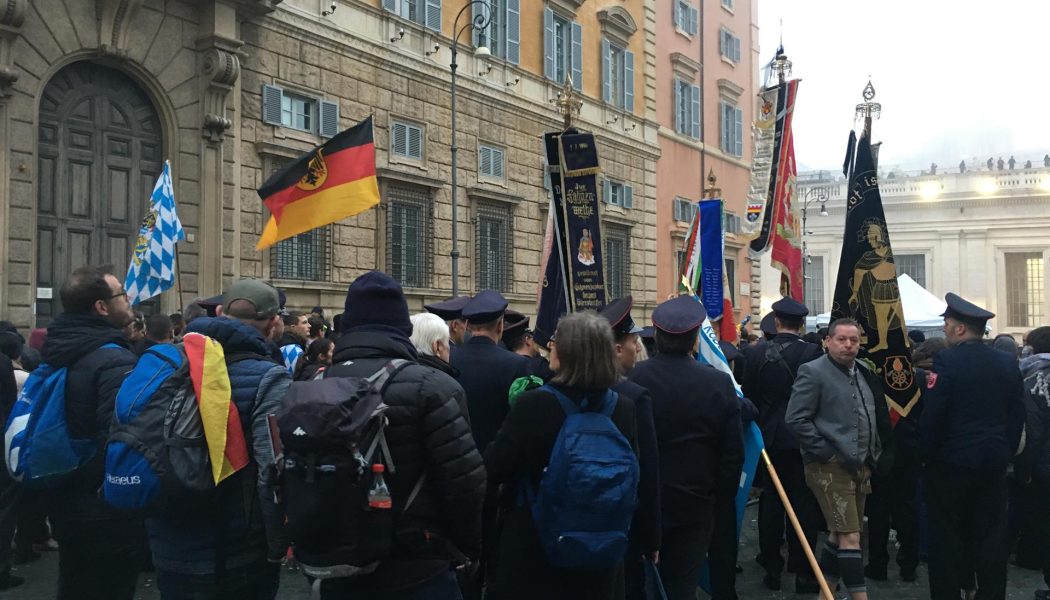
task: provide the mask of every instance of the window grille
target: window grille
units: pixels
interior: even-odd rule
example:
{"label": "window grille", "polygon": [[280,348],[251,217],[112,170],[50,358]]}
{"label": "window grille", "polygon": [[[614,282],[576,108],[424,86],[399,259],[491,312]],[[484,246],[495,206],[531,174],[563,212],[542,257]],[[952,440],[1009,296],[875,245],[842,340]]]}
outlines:
{"label": "window grille", "polygon": [[490,289],[502,292],[510,291],[512,286],[511,267],[511,257],[513,250],[512,216],[507,208],[479,203],[477,207],[477,215],[475,220],[476,232],[476,258],[477,290]]}
{"label": "window grille", "polygon": [[401,283],[403,287],[429,287],[432,270],[432,237],[433,225],[431,215],[429,193],[420,189],[392,185],[387,188],[386,198],[387,272]]}
{"label": "window grille", "polygon": [[926,287],[926,263],[924,254],[894,254],[894,260],[898,274],[907,274],[917,283],[922,287]]}
{"label": "window grille", "polygon": [[629,230],[625,227],[610,225],[606,225],[603,231],[604,239],[604,261],[608,299],[616,299],[621,298],[630,293],[630,243]]}
{"label": "window grille", "polygon": [[1035,327],[1042,324],[1045,303],[1044,296],[1044,275],[1045,269],[1043,255],[1039,252],[1005,253],[1006,279],[1008,314],[1007,325],[1011,327]]}

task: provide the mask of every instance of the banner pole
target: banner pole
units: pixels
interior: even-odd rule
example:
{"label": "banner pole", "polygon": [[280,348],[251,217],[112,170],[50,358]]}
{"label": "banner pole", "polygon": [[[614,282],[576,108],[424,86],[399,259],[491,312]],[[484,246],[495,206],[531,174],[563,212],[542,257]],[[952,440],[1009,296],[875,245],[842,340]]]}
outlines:
{"label": "banner pole", "polygon": [[823,597],[827,600],[834,600],[834,597],[816,559],[812,549],[778,476],[764,447],[761,454],[774,485],[791,523],[820,586]]}

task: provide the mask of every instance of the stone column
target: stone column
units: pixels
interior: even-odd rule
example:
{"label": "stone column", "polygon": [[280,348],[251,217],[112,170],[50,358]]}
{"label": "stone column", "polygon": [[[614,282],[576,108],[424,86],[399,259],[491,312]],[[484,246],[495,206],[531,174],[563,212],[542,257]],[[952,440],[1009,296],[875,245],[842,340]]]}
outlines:
{"label": "stone column", "polygon": [[[24,21],[28,0],[9,0],[0,11],[0,223],[10,224],[10,146],[9,141],[10,119],[8,102],[10,98],[12,85],[17,81],[19,74],[14,68],[12,48],[15,41],[20,34],[20,29]],[[0,267],[5,273],[0,279],[0,313],[8,315],[8,297],[7,293],[9,246],[8,227],[0,227]]]}

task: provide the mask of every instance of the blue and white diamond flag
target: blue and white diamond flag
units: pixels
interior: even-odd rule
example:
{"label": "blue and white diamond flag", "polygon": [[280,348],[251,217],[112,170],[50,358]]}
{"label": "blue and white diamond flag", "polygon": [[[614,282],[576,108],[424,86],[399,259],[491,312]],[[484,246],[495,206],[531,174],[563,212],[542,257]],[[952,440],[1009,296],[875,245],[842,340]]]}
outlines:
{"label": "blue and white diamond flag", "polygon": [[133,305],[153,297],[172,287],[175,281],[175,243],[185,238],[185,233],[176,212],[169,162],[165,162],[165,166],[153,190],[150,207],[143,221],[131,259],[125,283],[129,301]]}

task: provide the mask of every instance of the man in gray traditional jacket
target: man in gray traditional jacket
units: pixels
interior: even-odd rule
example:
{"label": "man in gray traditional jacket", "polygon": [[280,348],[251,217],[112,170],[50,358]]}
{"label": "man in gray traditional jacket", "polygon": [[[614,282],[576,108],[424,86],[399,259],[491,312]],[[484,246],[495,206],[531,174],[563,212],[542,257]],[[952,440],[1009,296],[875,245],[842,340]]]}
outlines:
{"label": "man in gray traditional jacket", "polygon": [[854,600],[867,600],[861,548],[861,534],[866,496],[870,491],[871,471],[888,469],[892,461],[892,436],[888,409],[879,377],[856,359],[863,330],[853,319],[838,319],[829,327],[828,356],[800,365],[784,420],[799,440],[807,483],[820,504],[830,532],[820,560],[821,569],[829,579],[841,578]]}

